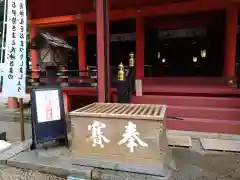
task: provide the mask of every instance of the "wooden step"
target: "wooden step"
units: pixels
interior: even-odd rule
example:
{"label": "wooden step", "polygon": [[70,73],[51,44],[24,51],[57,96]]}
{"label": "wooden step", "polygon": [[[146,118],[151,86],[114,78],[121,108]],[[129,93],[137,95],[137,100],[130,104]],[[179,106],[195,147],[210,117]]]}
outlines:
{"label": "wooden step", "polygon": [[184,118],[184,120],[174,120],[168,119],[167,122],[167,128],[170,130],[174,130],[193,131],[200,132],[217,133],[236,134],[240,134],[240,121],[228,120],[207,119],[194,118]]}
{"label": "wooden step", "polygon": [[181,106],[168,106],[167,114],[168,116],[179,117],[195,118],[208,119],[216,119],[220,121],[221,120],[229,119],[234,120],[240,120],[240,111],[239,109],[229,108],[218,108],[200,107]]}
{"label": "wooden step", "polygon": [[228,78],[226,77],[154,77],[148,77],[150,78],[145,77],[143,81],[144,84],[169,84],[186,85],[202,85],[200,86],[209,85],[227,85],[228,83]]}
{"label": "wooden step", "polygon": [[183,85],[169,84],[171,85],[165,84],[156,84],[158,83],[155,84],[143,85],[143,95],[165,95],[186,96],[201,96],[220,97],[224,97],[222,96],[229,97],[235,97],[239,95],[240,95],[240,89],[236,89],[231,87],[225,86],[205,86],[197,85],[193,86],[189,85]]}
{"label": "wooden step", "polygon": [[132,99],[132,103],[141,104],[163,104],[175,106],[199,106],[208,107],[227,108],[240,108],[240,98],[222,97],[205,97],[185,96],[170,96],[152,95],[146,95],[139,97],[133,96]]}

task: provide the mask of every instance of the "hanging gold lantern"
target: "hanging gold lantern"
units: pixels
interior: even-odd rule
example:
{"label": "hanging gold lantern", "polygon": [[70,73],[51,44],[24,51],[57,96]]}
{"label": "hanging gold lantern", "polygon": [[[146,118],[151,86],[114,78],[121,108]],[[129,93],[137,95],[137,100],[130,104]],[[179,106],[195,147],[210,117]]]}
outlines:
{"label": "hanging gold lantern", "polygon": [[129,55],[130,59],[129,57],[129,67],[134,67],[134,53],[132,51]]}
{"label": "hanging gold lantern", "polygon": [[123,77],[125,77],[124,66],[121,62],[118,67],[119,68],[118,73],[118,80],[120,81],[124,81],[125,78]]}
{"label": "hanging gold lantern", "polygon": [[201,56],[202,58],[206,58],[207,54],[207,50],[201,50]]}

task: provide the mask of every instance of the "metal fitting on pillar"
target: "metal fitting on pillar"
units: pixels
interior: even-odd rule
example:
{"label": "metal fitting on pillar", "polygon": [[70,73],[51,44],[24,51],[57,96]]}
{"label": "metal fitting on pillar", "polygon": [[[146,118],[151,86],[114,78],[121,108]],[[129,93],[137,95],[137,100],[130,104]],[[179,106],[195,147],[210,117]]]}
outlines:
{"label": "metal fitting on pillar", "polygon": [[132,51],[129,55],[129,67],[134,67],[134,61],[135,61],[134,57],[134,53]]}
{"label": "metal fitting on pillar", "polygon": [[123,63],[120,63],[118,67],[119,71],[118,69],[118,80],[120,81],[124,81],[125,80],[125,76],[124,67]]}

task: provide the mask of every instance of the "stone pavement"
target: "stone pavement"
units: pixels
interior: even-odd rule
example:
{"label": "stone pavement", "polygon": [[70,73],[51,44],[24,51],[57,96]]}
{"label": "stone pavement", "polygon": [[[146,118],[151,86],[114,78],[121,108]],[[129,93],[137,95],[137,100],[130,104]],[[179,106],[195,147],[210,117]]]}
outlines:
{"label": "stone pavement", "polygon": [[[20,114],[19,109],[10,109],[3,103],[7,102],[7,98],[5,98],[0,95],[0,132],[6,132],[7,134],[7,140],[11,142],[20,141]],[[24,100],[25,106],[28,107],[24,109],[25,125],[25,132],[26,138],[32,137],[31,136],[30,116],[30,109],[27,105],[29,99],[28,95]]]}
{"label": "stone pavement", "polygon": [[[211,152],[209,151],[205,152],[200,150],[200,151],[181,149],[183,148],[176,148],[178,149],[173,149],[173,153],[175,158],[179,159],[176,161],[182,165],[178,166],[179,168],[180,166],[180,172],[184,172],[184,168],[183,164],[185,164],[192,168],[194,167],[199,169],[201,171],[202,179],[208,179],[210,178],[203,178],[206,174],[211,175],[213,175],[211,179],[214,178],[218,180],[234,180],[232,179],[239,180],[240,178],[240,154],[236,153],[224,152]],[[198,144],[196,141],[194,142]]]}
{"label": "stone pavement", "polygon": [[[0,121],[9,121],[7,122],[14,121],[19,121],[20,116],[19,109],[9,109],[7,106],[7,102],[8,98],[2,97],[0,92]],[[29,95],[27,94],[25,98],[23,99],[24,105],[24,111],[25,119],[28,120],[29,120],[30,113],[30,109],[28,104],[30,99]]]}
{"label": "stone pavement", "polygon": [[[11,122],[19,122],[20,118],[20,113],[19,109],[10,109],[6,106],[0,103],[0,121]],[[30,123],[30,108],[25,108],[24,111],[24,117],[26,122]]]}
{"label": "stone pavement", "polygon": [[[6,132],[7,136],[7,140],[11,142],[14,142],[22,140],[20,138],[20,123],[18,122],[14,122],[0,121],[0,132]],[[29,123],[25,123],[25,134],[26,138],[30,138],[31,136],[31,125]]]}
{"label": "stone pavement", "polygon": [[65,178],[58,177],[53,175],[46,174],[34,171],[29,170],[25,170],[18,168],[11,167],[4,165],[0,165],[0,180],[64,180]]}
{"label": "stone pavement", "polygon": [[[87,179],[118,180],[116,179],[126,180],[136,180],[134,179],[143,180],[159,180],[164,179],[159,177],[141,174],[132,173],[89,167],[78,165],[73,164],[78,160],[76,156],[75,158],[68,149],[59,147],[44,149],[40,149],[33,151],[26,151],[8,160],[8,165],[22,168],[31,169],[35,171],[39,171],[47,173],[51,173],[63,176],[72,175],[78,175],[83,178]],[[173,156],[176,163],[177,171],[174,171],[171,178],[167,180],[240,180],[240,154],[223,152],[214,152],[204,151],[199,148],[200,143],[195,139],[193,149],[179,148],[173,148]]]}

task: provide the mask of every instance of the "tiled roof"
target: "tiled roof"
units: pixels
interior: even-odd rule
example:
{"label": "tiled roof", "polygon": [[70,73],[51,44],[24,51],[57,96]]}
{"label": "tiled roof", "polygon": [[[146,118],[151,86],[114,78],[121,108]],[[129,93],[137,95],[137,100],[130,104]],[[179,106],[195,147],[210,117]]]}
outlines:
{"label": "tiled roof", "polygon": [[51,46],[56,47],[60,47],[73,50],[74,48],[71,46],[65,41],[64,40],[57,37],[51,35],[47,32],[43,32],[39,33],[37,36],[36,35],[30,43],[30,48],[40,48],[42,45],[44,41],[48,43]]}

